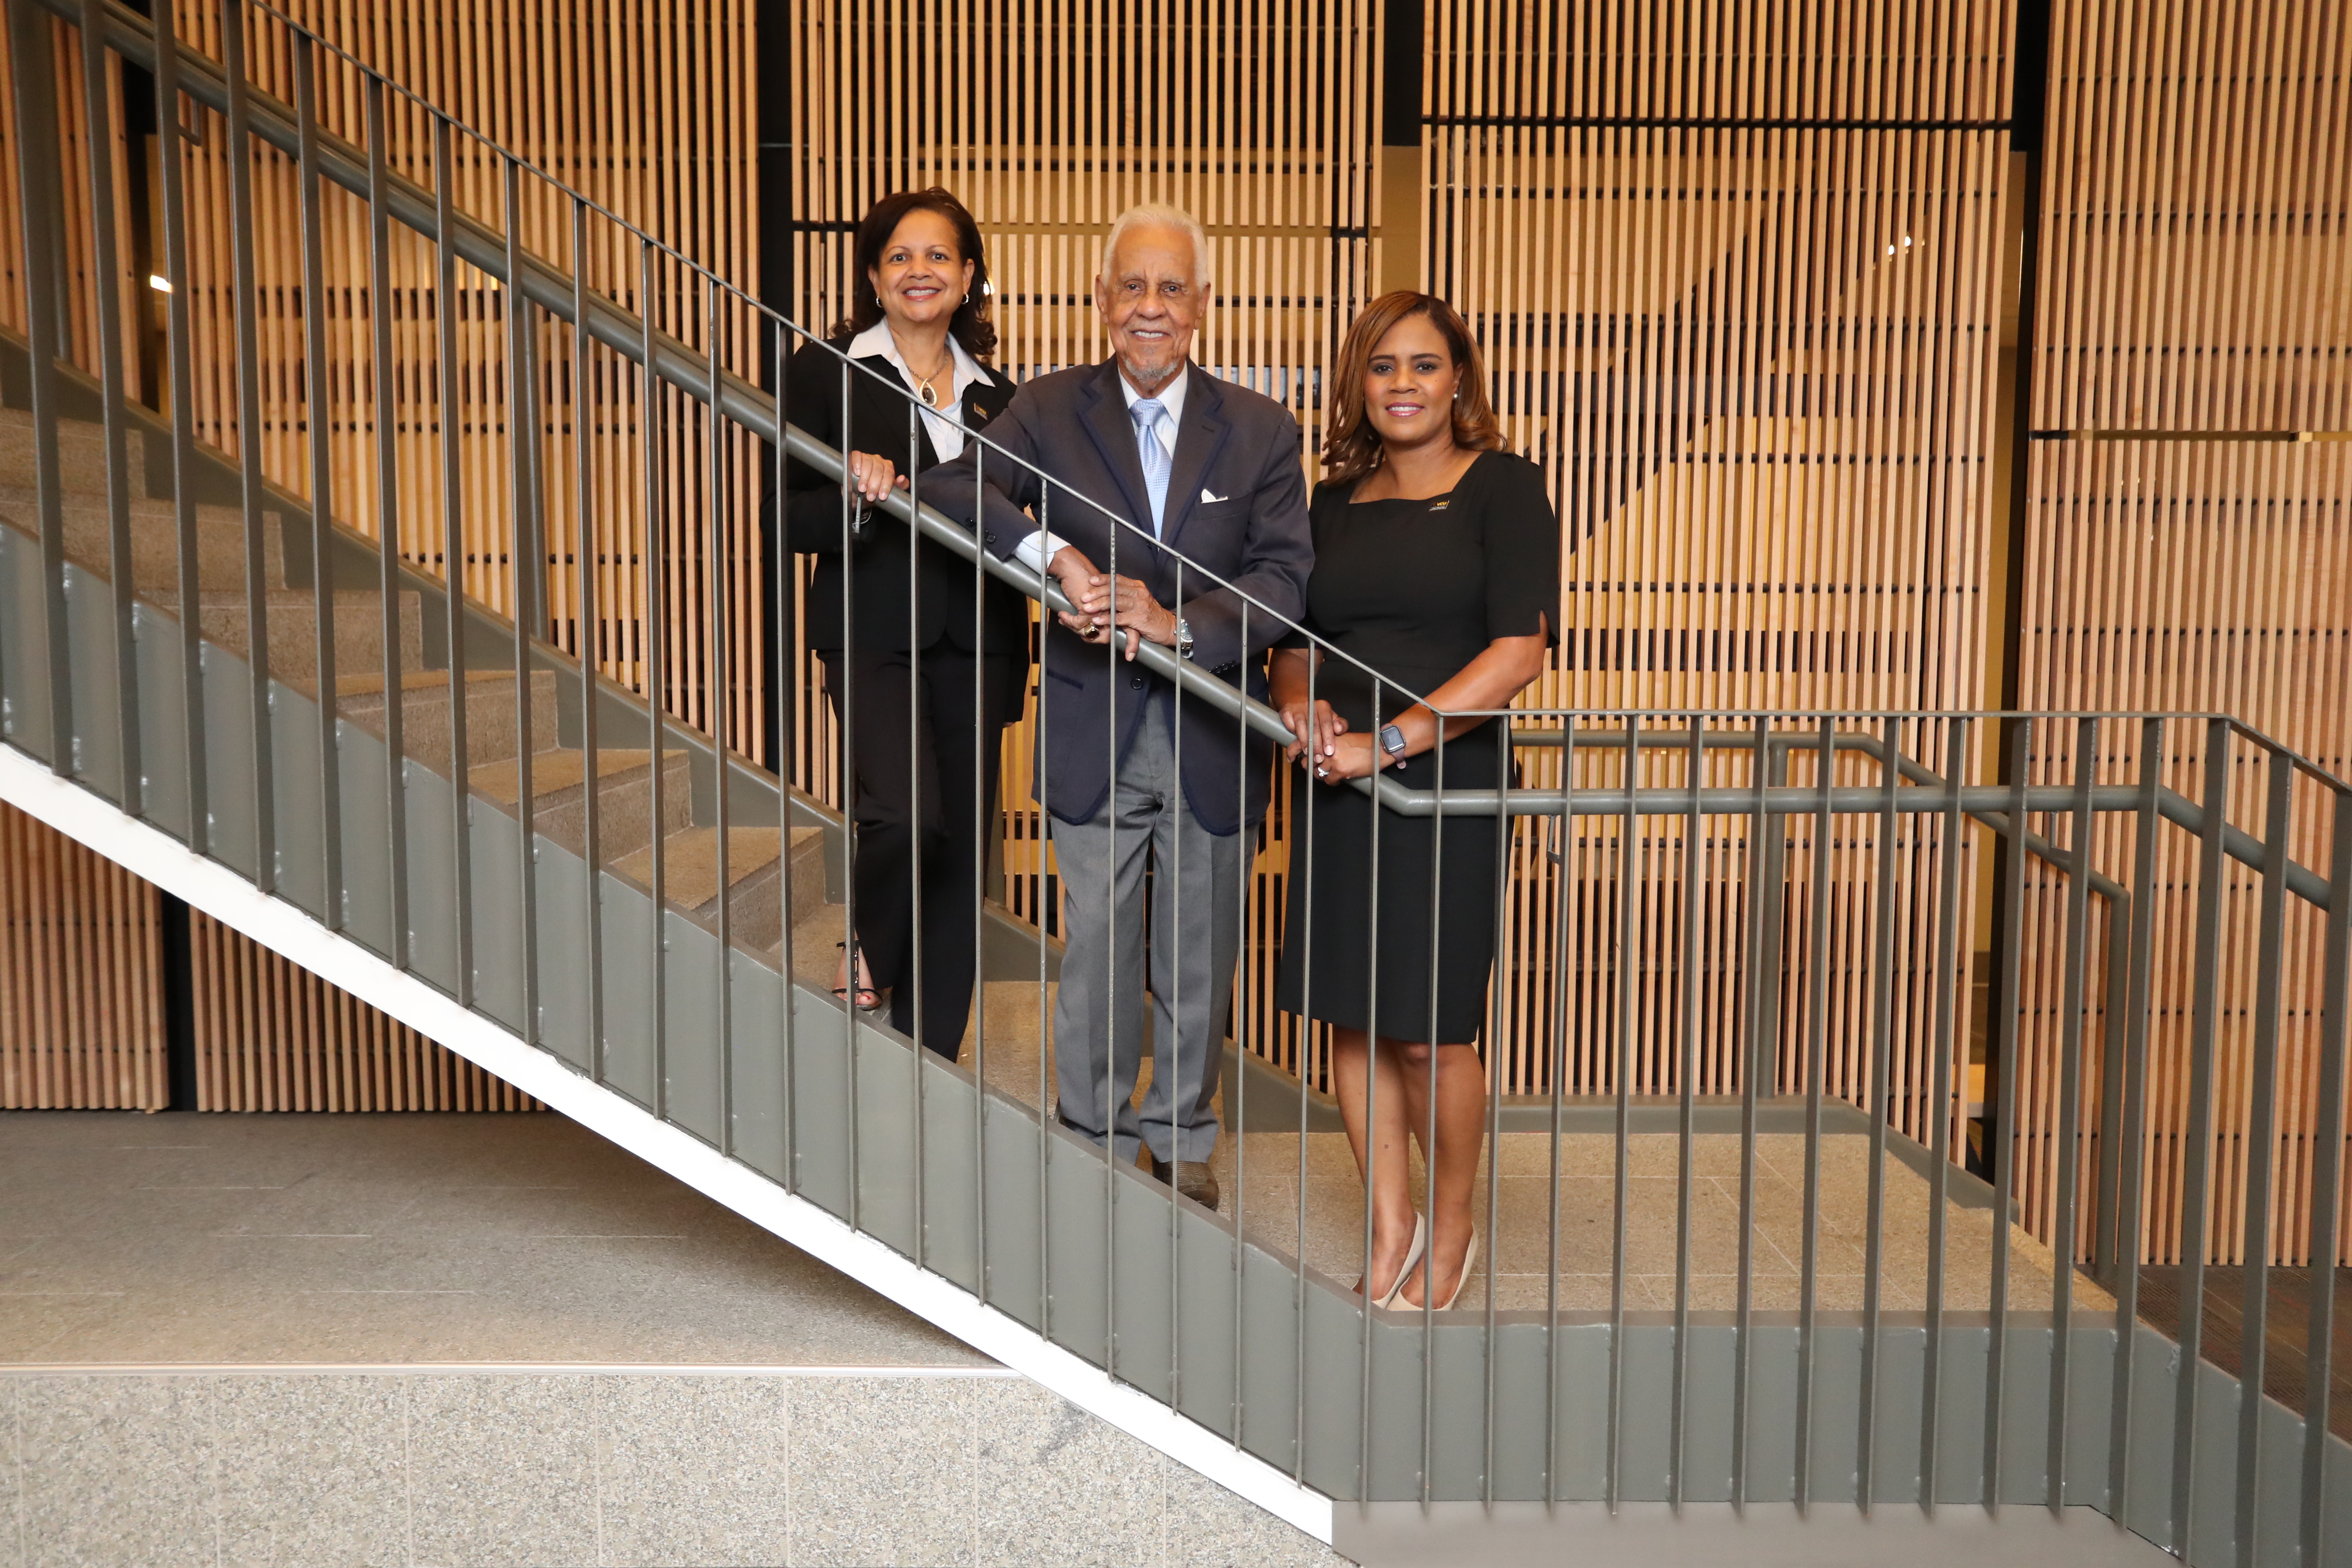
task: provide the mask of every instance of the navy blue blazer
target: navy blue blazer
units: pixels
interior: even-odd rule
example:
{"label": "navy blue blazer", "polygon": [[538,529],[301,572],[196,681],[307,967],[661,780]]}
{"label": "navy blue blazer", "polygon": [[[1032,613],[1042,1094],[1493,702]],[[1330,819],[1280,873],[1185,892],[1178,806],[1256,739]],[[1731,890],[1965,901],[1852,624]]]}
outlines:
{"label": "navy blue blazer", "polygon": [[[1160,603],[1179,609],[1192,631],[1195,664],[1265,700],[1265,653],[1301,617],[1313,554],[1297,422],[1280,404],[1191,366],[1168,491],[1162,546],[1151,539],[1148,492],[1115,360],[1055,373],[1024,384],[985,432],[991,441],[1064,486],[1047,496],[1035,472],[975,443],[924,477],[924,501],[977,533],[988,552],[1007,561],[1041,523],[1107,571],[1113,565],[1112,522],[1083,496],[1141,531],[1120,530],[1115,562],[1119,574],[1143,581]],[[1037,799],[1064,822],[1090,821],[1108,799],[1114,721],[1118,754],[1125,756],[1160,679],[1119,657],[1123,637],[1109,648],[1085,642],[1049,616],[1044,642]],[[1202,826],[1223,835],[1261,820],[1269,795],[1272,747],[1204,703],[1181,704],[1181,769],[1187,802]],[[1231,586],[1219,585],[1180,565],[1171,550]]]}

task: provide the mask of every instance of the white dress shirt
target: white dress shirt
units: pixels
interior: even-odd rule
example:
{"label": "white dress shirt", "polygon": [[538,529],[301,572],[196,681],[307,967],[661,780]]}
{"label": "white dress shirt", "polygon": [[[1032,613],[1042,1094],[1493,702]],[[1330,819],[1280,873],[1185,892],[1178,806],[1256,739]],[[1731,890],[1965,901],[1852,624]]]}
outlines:
{"label": "white dress shirt", "polygon": [[952,386],[945,407],[937,411],[920,403],[919,379],[903,359],[886,321],[880,321],[855,336],[845,351],[850,358],[884,357],[896,368],[910,392],[914,391],[926,431],[939,460],[945,463],[960,456],[965,443],[965,433],[959,421],[967,389],[974,384],[993,384],[992,379],[951,334],[947,340],[952,362]]}
{"label": "white dress shirt", "polygon": [[[1155,395],[1162,408],[1156,428],[1164,450],[1172,461],[1192,368],[1188,360],[1176,375]],[[1015,547],[1015,558],[1042,574],[1052,558],[1067,542],[1049,532],[1032,531],[1024,535]],[[1118,372],[1118,382],[1129,411],[1147,395],[1138,391],[1122,371]],[[1171,494],[1169,500],[1171,505],[1179,499]]]}

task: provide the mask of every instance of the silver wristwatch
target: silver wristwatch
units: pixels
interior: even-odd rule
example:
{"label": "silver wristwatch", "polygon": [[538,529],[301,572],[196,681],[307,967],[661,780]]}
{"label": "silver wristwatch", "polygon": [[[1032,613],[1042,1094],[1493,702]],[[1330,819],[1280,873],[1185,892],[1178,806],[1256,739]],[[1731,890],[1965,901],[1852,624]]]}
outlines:
{"label": "silver wristwatch", "polygon": [[1401,727],[1393,723],[1383,726],[1379,732],[1380,745],[1391,760],[1402,763],[1404,759],[1409,745]]}
{"label": "silver wristwatch", "polygon": [[1189,660],[1192,658],[1194,646],[1192,634],[1188,621],[1180,616],[1176,620],[1175,647],[1181,658]]}

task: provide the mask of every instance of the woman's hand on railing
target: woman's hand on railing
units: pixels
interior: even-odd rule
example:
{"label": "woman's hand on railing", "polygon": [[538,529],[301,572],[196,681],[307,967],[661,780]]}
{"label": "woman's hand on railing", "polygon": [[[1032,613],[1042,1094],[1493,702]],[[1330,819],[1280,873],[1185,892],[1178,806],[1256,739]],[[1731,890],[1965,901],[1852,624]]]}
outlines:
{"label": "woman's hand on railing", "polygon": [[869,504],[877,504],[886,499],[893,488],[906,488],[907,481],[888,458],[872,454],[852,451],[848,457],[852,489]]}
{"label": "woman's hand on railing", "polygon": [[1328,702],[1317,699],[1310,707],[1303,698],[1294,698],[1279,709],[1284,724],[1297,739],[1285,750],[1286,760],[1298,761],[1312,749],[1314,762],[1321,762],[1331,755],[1338,740],[1347,730],[1346,720],[1336,714]]}
{"label": "woman's hand on railing", "polygon": [[1391,763],[1387,753],[1373,744],[1370,736],[1358,733],[1339,735],[1328,754],[1315,763],[1316,777],[1328,783],[1337,783],[1370,776]]}

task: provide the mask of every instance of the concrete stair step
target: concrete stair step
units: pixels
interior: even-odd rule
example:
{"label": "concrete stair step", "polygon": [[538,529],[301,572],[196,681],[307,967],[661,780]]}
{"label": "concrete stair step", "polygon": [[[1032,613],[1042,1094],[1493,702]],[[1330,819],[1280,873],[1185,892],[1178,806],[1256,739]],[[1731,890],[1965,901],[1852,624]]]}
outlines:
{"label": "concrete stair step", "polygon": [[[61,418],[58,423],[60,469],[66,493],[105,497],[107,485],[104,459],[104,426],[100,422]],[[33,416],[29,410],[0,407],[0,488],[22,488],[29,494],[37,482]],[[126,469],[136,486],[144,468],[144,435],[135,428],[126,434]]]}
{"label": "concrete stair step", "polygon": [[[315,595],[308,590],[278,589],[264,596],[272,674],[310,692],[315,686],[318,605]],[[380,595],[364,591],[341,591],[333,595],[332,613],[339,688],[343,677],[380,674],[383,669]],[[250,656],[249,619],[245,596],[208,593],[198,607],[204,637],[243,658]],[[398,595],[401,665],[404,671],[420,671],[425,663],[422,598],[415,592]]]}
{"label": "concrete stair step", "polygon": [[[825,900],[823,831],[814,827],[793,827],[788,832],[773,827],[730,827],[726,893],[731,938],[758,952],[776,949],[782,937],[783,855],[790,852],[795,921]],[[708,923],[715,922],[719,908],[719,875],[717,828],[695,826],[665,837],[664,891],[667,901]],[[647,846],[616,862],[612,868],[644,887],[651,887],[651,846]]]}
{"label": "concrete stair step", "polygon": [[[451,768],[450,731],[451,679],[448,670],[404,670],[400,682],[404,754],[446,775]],[[514,675],[507,670],[468,670],[465,700],[468,768],[514,758],[519,752]],[[384,734],[385,676],[381,671],[338,677],[338,715],[381,737]],[[532,671],[530,750],[535,753],[558,750],[557,677],[553,671]]]}
{"label": "concrete stair step", "polygon": [[[600,749],[594,761],[600,854],[607,863],[646,847],[652,841],[652,768],[646,749]],[[586,752],[577,748],[541,751],[531,757],[532,815],[535,830],[576,853],[584,853],[588,790]],[[690,826],[691,776],[687,751],[672,748],[662,754],[663,830],[669,835]],[[471,782],[475,792],[511,810],[517,805],[520,771],[518,759],[509,758],[471,768]]]}

